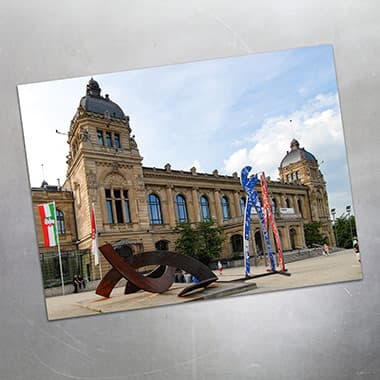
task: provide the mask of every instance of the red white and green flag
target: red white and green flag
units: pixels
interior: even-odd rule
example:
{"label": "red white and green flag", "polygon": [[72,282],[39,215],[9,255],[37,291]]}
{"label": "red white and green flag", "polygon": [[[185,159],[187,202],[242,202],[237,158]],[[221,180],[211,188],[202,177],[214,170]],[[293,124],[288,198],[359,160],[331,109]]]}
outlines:
{"label": "red white and green flag", "polygon": [[42,204],[38,206],[40,215],[45,247],[53,247],[58,245],[57,225],[56,222],[56,213],[55,206],[54,202],[50,202],[52,203]]}

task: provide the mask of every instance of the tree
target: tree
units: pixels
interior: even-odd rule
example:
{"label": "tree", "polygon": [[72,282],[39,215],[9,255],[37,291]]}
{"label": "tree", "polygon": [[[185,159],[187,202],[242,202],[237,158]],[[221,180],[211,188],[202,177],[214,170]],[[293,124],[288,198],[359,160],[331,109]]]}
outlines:
{"label": "tree", "polygon": [[334,227],[336,236],[337,244],[338,247],[348,248],[352,248],[353,244],[352,243],[353,237],[357,236],[355,220],[354,216],[347,217],[347,214],[336,219]]}
{"label": "tree", "polygon": [[323,236],[320,232],[321,223],[317,222],[313,222],[308,224],[304,224],[304,228],[305,240],[307,246],[309,247],[315,244],[321,245],[327,242],[327,238]]}
{"label": "tree", "polygon": [[176,241],[176,250],[180,253],[190,256],[198,260],[207,265],[214,259],[219,256],[224,239],[223,236],[223,228],[215,226],[213,221],[206,221],[208,222],[190,223],[182,223],[177,226],[176,229],[180,236]]}

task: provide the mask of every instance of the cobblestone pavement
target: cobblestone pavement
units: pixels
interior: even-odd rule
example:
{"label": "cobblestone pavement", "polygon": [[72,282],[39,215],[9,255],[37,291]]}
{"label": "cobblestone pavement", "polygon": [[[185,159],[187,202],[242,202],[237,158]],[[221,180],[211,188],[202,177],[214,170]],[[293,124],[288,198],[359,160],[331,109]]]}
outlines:
{"label": "cobblestone pavement", "polygon": [[[174,284],[166,293],[158,294],[140,291],[134,294],[124,295],[122,287],[115,288],[108,299],[96,295],[94,291],[83,292],[61,296],[45,298],[49,320],[82,316],[166,305],[175,304],[201,299],[244,294],[254,294],[285,289],[355,280],[360,280],[362,276],[361,267],[351,250],[343,250],[328,256],[320,256],[290,263],[285,265],[292,276],[285,276],[277,274],[257,278],[252,280],[232,283],[227,282],[244,276],[244,267],[223,269],[223,274],[218,278],[224,282],[216,283],[204,292],[198,292],[187,297],[177,297],[177,295],[186,284]],[[262,266],[252,267],[252,275],[266,273],[266,267]]]}

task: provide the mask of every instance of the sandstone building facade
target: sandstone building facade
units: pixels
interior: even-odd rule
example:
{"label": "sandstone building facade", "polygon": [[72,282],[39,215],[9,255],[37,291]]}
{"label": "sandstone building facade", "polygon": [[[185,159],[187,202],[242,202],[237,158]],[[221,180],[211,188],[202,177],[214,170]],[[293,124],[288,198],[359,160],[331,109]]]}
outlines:
{"label": "sandstone building facade", "polygon": [[[176,233],[174,229],[178,223],[214,220],[216,224],[223,227],[225,237],[221,257],[228,258],[243,252],[243,239],[242,232],[245,195],[236,172],[231,176],[219,175],[216,169],[213,173],[198,173],[195,168],[188,170],[173,170],[169,163],[163,168],[145,167],[129,123],[129,118],[117,104],[110,100],[108,95],[102,96],[99,84],[92,78],[87,85],[86,94],[80,101],[79,106],[72,120],[68,134],[69,154],[67,158],[67,177],[62,187],[56,187],[45,184],[40,188],[32,188],[32,198],[34,206],[38,242],[41,254],[52,251],[42,247],[43,242],[37,206],[50,200],[55,201],[61,223],[60,236],[62,252],[76,250],[83,253],[80,268],[85,277],[97,277],[99,274],[88,251],[91,247],[91,209],[94,204],[99,245],[106,242],[113,243],[120,241],[128,245],[133,253],[159,249],[175,250]],[[325,182],[316,158],[293,140],[291,144],[291,150],[287,152],[279,167],[280,181],[271,181],[268,177],[268,190],[273,203],[273,210],[284,251],[305,247],[303,224],[317,221],[321,223],[321,231],[331,245],[335,245],[334,235],[329,218],[329,208]],[[258,217],[253,212],[251,240],[252,254],[265,250]],[[104,270],[109,266],[102,258],[101,264]]]}

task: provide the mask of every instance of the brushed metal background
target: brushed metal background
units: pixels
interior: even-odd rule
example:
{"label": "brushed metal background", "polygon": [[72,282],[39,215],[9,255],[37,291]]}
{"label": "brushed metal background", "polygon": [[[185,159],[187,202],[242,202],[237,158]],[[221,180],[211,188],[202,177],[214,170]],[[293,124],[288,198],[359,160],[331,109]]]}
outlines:
{"label": "brushed metal background", "polygon": [[[0,158],[1,173],[0,202],[0,378],[5,380],[110,379],[380,379],[380,307],[379,206],[380,170],[379,159],[380,131],[379,127],[380,29],[378,0],[359,2],[352,0],[287,1],[195,0],[189,2],[136,0],[107,2],[98,0],[28,1],[12,0],[2,4],[0,11]],[[331,42],[334,46],[341,105],[355,209],[362,252],[364,280],[360,281],[200,303],[51,322],[47,322],[35,234],[16,85],[26,83],[228,56],[313,45]]]}

